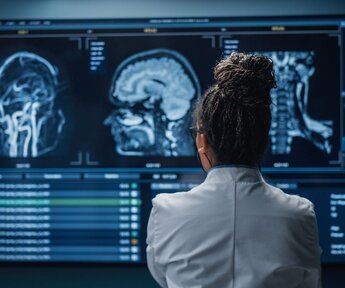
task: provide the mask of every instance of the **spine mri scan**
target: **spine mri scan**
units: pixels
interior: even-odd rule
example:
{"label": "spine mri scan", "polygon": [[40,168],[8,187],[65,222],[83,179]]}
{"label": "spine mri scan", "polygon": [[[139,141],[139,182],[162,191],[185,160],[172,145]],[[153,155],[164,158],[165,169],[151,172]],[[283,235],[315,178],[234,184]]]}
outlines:
{"label": "spine mri scan", "polygon": [[45,59],[35,54],[23,51],[13,54],[4,60],[0,68],[0,155],[6,157],[38,157],[54,149],[65,122],[64,114],[61,110],[54,111],[54,103],[58,84],[57,77],[58,71]]}
{"label": "spine mri scan", "polygon": [[277,81],[277,87],[271,93],[273,105],[272,106],[272,124],[270,132],[272,147],[272,154],[290,154],[292,143],[294,137],[301,137],[309,141],[320,150],[330,155],[332,147],[330,142],[330,138],[333,134],[332,126],[333,122],[329,120],[318,120],[314,119],[308,114],[309,88],[309,80],[315,72],[315,68],[313,64],[314,52],[286,52],[288,51],[280,52],[275,51],[260,53],[272,58],[274,65],[274,70]]}
{"label": "spine mri scan", "polygon": [[185,57],[176,51],[165,49],[155,49],[135,54],[126,59],[119,65],[114,74],[109,95],[110,101],[115,107],[114,111],[105,119],[104,124],[110,126],[115,144],[115,150],[119,155],[128,156],[161,156],[165,157],[184,156],[193,156],[194,150],[192,140],[188,133],[189,119],[189,112],[193,102],[200,94],[200,84],[192,67]]}

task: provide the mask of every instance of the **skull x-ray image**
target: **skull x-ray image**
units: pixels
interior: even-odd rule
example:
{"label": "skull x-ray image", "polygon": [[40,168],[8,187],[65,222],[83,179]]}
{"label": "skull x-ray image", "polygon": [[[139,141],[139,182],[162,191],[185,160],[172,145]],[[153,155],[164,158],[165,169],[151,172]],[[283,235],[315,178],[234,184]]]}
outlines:
{"label": "skull x-ray image", "polygon": [[272,108],[272,124],[270,132],[272,154],[290,154],[292,143],[294,137],[301,137],[310,142],[320,150],[328,154],[331,153],[332,147],[330,140],[333,134],[333,122],[330,120],[318,120],[311,117],[308,112],[308,103],[310,99],[309,86],[309,82],[315,71],[314,61],[315,53],[312,51],[303,52],[285,51],[262,52],[260,53],[272,58],[274,65],[274,70],[277,82],[277,88],[273,89],[271,94],[273,103]]}
{"label": "skull x-ray image", "polygon": [[52,150],[56,147],[58,140],[65,122],[64,113],[60,110],[54,109],[54,102],[57,93],[58,79],[57,81],[58,70],[45,59],[36,54],[24,51],[13,54],[6,58],[0,67],[0,155],[6,157],[38,157]]}
{"label": "skull x-ray image", "polygon": [[124,60],[116,69],[112,79],[109,98],[114,107],[113,112],[105,119],[104,124],[111,126],[111,131],[115,144],[115,150],[119,155],[130,156],[162,156],[166,157],[183,156],[191,156],[195,153],[192,141],[188,131],[188,117],[193,101],[200,93],[200,85],[195,72],[188,60],[178,52],[166,49],[155,49],[135,54]]}

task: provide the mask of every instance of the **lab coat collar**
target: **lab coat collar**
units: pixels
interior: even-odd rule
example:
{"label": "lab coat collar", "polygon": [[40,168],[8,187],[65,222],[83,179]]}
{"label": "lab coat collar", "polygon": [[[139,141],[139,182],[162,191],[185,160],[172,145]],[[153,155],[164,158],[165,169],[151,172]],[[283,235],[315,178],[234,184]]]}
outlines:
{"label": "lab coat collar", "polygon": [[249,182],[247,183],[263,182],[264,180],[258,167],[252,166],[233,164],[221,165],[212,167],[207,173],[207,180],[218,179],[230,179],[235,182]]}

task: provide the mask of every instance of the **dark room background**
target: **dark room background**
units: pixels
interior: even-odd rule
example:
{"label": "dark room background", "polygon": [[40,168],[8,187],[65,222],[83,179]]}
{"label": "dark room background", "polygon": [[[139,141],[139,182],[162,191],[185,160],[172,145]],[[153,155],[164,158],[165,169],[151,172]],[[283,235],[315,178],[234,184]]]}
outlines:
{"label": "dark room background", "polygon": [[[276,16],[317,15],[345,15],[345,0],[290,0],[286,1],[278,0],[197,0],[93,0],[0,0],[0,20],[41,19],[100,19],[123,18],[186,17]],[[74,266],[64,267],[60,266],[24,265],[17,266],[11,265],[7,266],[1,265],[0,270],[0,287],[5,288],[30,287],[62,287],[66,288],[71,287],[75,288],[82,287],[88,288],[99,287],[106,288],[114,287],[125,288],[136,287],[140,288],[149,287],[158,287],[150,275],[146,267],[142,266],[130,267],[123,266],[99,265],[78,267]],[[345,287],[345,266],[323,266],[323,280],[325,288]]]}

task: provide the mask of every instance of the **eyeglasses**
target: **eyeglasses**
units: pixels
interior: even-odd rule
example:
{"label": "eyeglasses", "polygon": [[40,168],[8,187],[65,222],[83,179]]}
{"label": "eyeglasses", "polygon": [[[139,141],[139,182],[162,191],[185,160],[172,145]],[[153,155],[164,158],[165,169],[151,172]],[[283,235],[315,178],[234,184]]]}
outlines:
{"label": "eyeglasses", "polygon": [[191,127],[189,129],[191,136],[193,139],[194,140],[195,140],[198,133],[202,133],[202,131],[195,126]]}

